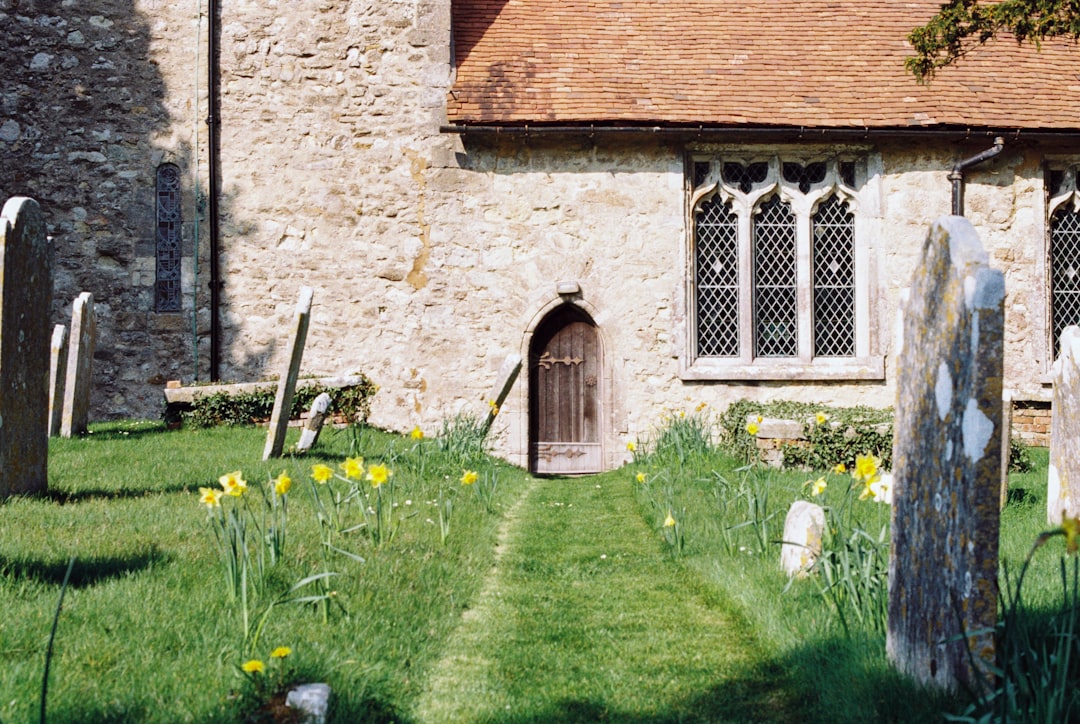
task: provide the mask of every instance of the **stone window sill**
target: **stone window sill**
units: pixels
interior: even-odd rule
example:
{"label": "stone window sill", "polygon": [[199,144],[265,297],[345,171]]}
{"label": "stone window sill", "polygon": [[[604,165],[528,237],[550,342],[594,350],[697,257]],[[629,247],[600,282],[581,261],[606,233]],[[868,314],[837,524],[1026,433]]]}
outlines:
{"label": "stone window sill", "polygon": [[818,358],[808,362],[789,359],[759,359],[748,362],[739,359],[699,358],[687,365],[685,360],[680,360],[680,376],[682,380],[747,381],[840,381],[885,380],[885,367],[883,355],[861,358]]}

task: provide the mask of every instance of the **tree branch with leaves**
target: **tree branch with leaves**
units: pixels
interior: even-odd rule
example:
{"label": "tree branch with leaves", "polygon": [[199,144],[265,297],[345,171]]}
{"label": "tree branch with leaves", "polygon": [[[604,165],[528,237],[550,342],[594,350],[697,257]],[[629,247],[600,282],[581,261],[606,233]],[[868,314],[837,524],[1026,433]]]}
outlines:
{"label": "tree branch with leaves", "polygon": [[1080,0],[1005,0],[995,3],[982,3],[977,0],[949,0],[933,18],[909,34],[908,39],[912,44],[916,55],[906,60],[906,67],[921,81],[930,80],[937,70],[949,65],[973,49],[1006,32],[1011,33],[1019,43],[1030,42],[1038,48],[1044,39],[1060,37],[1080,38]]}

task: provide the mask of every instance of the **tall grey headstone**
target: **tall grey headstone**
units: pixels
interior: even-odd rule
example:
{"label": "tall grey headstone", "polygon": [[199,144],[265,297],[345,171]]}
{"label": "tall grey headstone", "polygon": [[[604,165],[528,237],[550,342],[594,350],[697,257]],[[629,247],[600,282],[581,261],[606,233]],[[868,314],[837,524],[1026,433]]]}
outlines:
{"label": "tall grey headstone", "polygon": [[1080,514],[1080,327],[1068,326],[1062,332],[1060,339],[1060,351],[1052,372],[1053,384],[1048,477],[1047,518],[1050,525],[1060,525],[1064,517],[1075,517]]}
{"label": "tall grey headstone", "polygon": [[52,254],[41,210],[36,201],[25,197],[13,197],[6,202],[0,212],[0,473],[0,499],[16,494],[33,494],[47,490],[49,314],[52,290]]}
{"label": "tall grey headstone", "polygon": [[296,446],[296,451],[300,453],[307,452],[316,444],[329,409],[332,400],[329,394],[324,392],[317,396],[313,402],[309,414],[302,431],[300,439]]}
{"label": "tall grey headstone", "polygon": [[64,400],[61,424],[61,436],[66,438],[85,433],[88,427],[92,376],[92,364],[96,340],[96,322],[93,295],[88,292],[83,292],[74,300],[69,341],[67,367],[64,388]]}
{"label": "tall grey headstone", "polygon": [[298,376],[308,328],[313,295],[313,289],[305,286],[301,288],[300,296],[294,316],[294,324],[287,365],[280,378],[262,460],[280,456],[283,450],[291,412],[292,401]]}
{"label": "tall grey headstone", "polygon": [[894,482],[887,650],[893,665],[922,683],[944,689],[975,688],[993,678],[988,667],[994,663],[993,629],[996,622],[1001,441],[1004,274],[989,267],[989,259],[970,223],[960,217],[944,217],[931,225],[903,315],[902,347],[898,352],[897,375],[898,390],[893,461]]}
{"label": "tall grey headstone", "polygon": [[64,396],[64,387],[67,364],[67,328],[63,325],[54,325],[50,348],[49,387],[48,435],[52,437],[60,434]]}

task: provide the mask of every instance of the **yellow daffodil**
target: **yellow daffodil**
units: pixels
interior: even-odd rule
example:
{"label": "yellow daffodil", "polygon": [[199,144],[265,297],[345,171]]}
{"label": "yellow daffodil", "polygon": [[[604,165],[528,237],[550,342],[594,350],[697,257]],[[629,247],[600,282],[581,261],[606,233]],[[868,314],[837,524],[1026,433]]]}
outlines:
{"label": "yellow daffodil", "polygon": [[488,404],[489,404],[491,415],[496,416],[499,414],[499,406],[495,400],[490,400]]}
{"label": "yellow daffodil", "polygon": [[818,479],[812,482],[811,493],[814,497],[820,495],[827,489],[827,480],[823,477],[819,477]]}
{"label": "yellow daffodil", "polygon": [[265,665],[261,660],[255,659],[247,661],[241,665],[241,669],[246,673],[252,674],[253,673],[261,673],[265,671]]}
{"label": "yellow daffodil", "polygon": [[465,470],[459,481],[464,485],[471,485],[477,482],[478,478],[478,474],[474,471],[470,470]]}
{"label": "yellow daffodil", "polygon": [[1080,517],[1065,517],[1062,522],[1062,529],[1066,538],[1067,553],[1074,554],[1080,547],[1080,542],[1077,541],[1080,536]]}
{"label": "yellow daffodil", "polygon": [[664,521],[663,526],[666,527],[673,527],[677,524],[671,512],[669,511]]}
{"label": "yellow daffodil", "polygon": [[416,425],[413,429],[410,434],[411,439],[418,441],[424,439],[424,434],[420,427]]}
{"label": "yellow daffodil", "polygon": [[822,412],[817,412],[815,415],[815,420],[817,424],[824,424],[828,419],[828,415]]}
{"label": "yellow daffodil", "polygon": [[367,475],[367,480],[371,482],[373,487],[377,488],[382,485],[388,482],[393,473],[383,464],[370,466]]}
{"label": "yellow daffodil", "polygon": [[871,484],[865,484],[860,492],[859,499],[861,501],[866,500],[873,497],[874,494],[871,488]]}
{"label": "yellow daffodil", "polygon": [[200,503],[205,504],[208,508],[212,508],[220,506],[220,498],[223,492],[215,489],[204,487],[199,487],[200,497]]}
{"label": "yellow daffodil", "polygon": [[288,656],[292,653],[292,649],[286,646],[282,646],[274,649],[270,654],[270,658],[282,659]]}
{"label": "yellow daffodil", "polygon": [[833,472],[837,474],[843,474],[847,472],[846,465],[842,462],[836,464],[833,468]]}
{"label": "yellow daffodil", "polygon": [[760,429],[758,423],[751,422],[746,425],[746,431],[749,435],[753,436],[757,435]]}
{"label": "yellow daffodil", "polygon": [[348,458],[340,465],[346,477],[352,479],[361,479],[364,474],[364,461],[362,457]]}
{"label": "yellow daffodil", "polygon": [[633,452],[635,452],[637,447],[636,443],[633,441],[629,441],[626,445],[628,451]]}
{"label": "yellow daffodil", "polygon": [[645,483],[647,477],[644,472],[639,471],[636,475],[637,482],[641,483]]}
{"label": "yellow daffodil", "polygon": [[878,457],[871,455],[856,455],[855,468],[851,475],[856,479],[863,482],[868,485],[876,481],[879,477],[879,468],[881,461]]}
{"label": "yellow daffodil", "polygon": [[311,476],[317,483],[324,484],[334,476],[334,472],[330,467],[323,464],[315,464],[312,468]]}
{"label": "yellow daffodil", "polygon": [[274,491],[279,495],[284,495],[288,493],[291,487],[292,481],[285,471],[282,471],[277,478],[273,480]]}
{"label": "yellow daffodil", "polygon": [[700,412],[706,408],[708,403],[702,402],[696,406],[695,411],[696,412]]}
{"label": "yellow daffodil", "polygon": [[247,483],[242,477],[242,472],[238,470],[224,475],[219,478],[219,482],[226,494],[235,497],[239,497],[243,495],[247,488]]}

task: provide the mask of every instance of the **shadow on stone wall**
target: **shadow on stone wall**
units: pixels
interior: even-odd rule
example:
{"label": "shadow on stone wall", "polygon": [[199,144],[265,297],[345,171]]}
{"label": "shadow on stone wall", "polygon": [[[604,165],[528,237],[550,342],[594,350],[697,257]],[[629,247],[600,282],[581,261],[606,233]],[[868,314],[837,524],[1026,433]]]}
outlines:
{"label": "shadow on stone wall", "polygon": [[[190,31],[190,18],[169,24],[168,14],[153,19],[137,9],[133,0],[114,0],[78,5],[55,0],[0,0],[0,46],[6,50],[0,73],[0,199],[22,194],[36,199],[42,207],[55,250],[52,323],[68,323],[74,296],[85,290],[94,295],[98,321],[91,417],[154,416],[161,410],[161,385],[192,370],[194,331],[190,310],[171,314],[154,312],[155,204],[155,173],[162,161],[178,164],[183,175],[184,257],[190,260],[194,247],[191,230],[197,204],[188,180],[192,178],[193,148],[179,139],[166,149],[155,139],[168,138],[176,122],[166,102],[166,84],[151,44],[156,33],[158,51],[174,53],[188,42],[166,47],[161,35],[177,30]],[[172,93],[191,93],[190,87],[174,89]]]}

